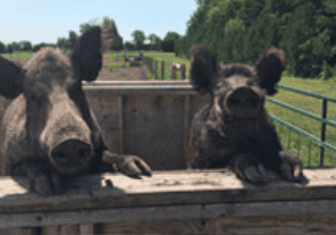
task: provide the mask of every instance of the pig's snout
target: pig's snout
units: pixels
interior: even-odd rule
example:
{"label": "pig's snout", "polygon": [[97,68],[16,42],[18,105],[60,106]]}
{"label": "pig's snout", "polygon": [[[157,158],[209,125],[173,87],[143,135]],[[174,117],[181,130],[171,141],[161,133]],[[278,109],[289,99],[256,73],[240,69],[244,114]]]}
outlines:
{"label": "pig's snout", "polygon": [[41,136],[41,140],[48,154],[49,159],[59,172],[63,174],[75,174],[80,172],[87,167],[94,156],[91,138],[91,132],[88,126],[80,116],[76,114],[75,110],[68,110],[66,108],[61,110],[59,109],[57,115],[51,115],[52,118],[48,121],[46,126]]}
{"label": "pig's snout", "polygon": [[225,105],[230,112],[232,114],[236,116],[241,118],[245,117],[249,117],[256,114],[260,108],[262,104],[262,100],[260,96],[253,89],[244,87],[243,87],[236,89],[229,93],[226,98],[226,105]]}
{"label": "pig's snout", "polygon": [[78,172],[87,166],[92,157],[92,149],[90,145],[79,140],[74,139],[70,139],[61,143],[53,148],[51,152],[51,157],[54,161],[55,165],[60,172],[64,174],[73,174]]}

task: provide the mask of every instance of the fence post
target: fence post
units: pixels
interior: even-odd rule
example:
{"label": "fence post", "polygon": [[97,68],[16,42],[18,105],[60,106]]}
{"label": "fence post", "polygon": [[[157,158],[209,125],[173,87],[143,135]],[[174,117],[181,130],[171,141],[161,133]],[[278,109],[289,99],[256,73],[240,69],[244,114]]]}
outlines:
{"label": "fence post", "polygon": [[[327,100],[325,99],[323,99],[322,116],[323,119],[326,119],[327,113]],[[320,146],[320,151],[319,162],[321,168],[323,165],[324,151],[324,147],[322,146]],[[322,122],[321,135],[321,141],[323,141],[324,143],[325,139],[326,123],[324,122]]]}
{"label": "fence post", "polygon": [[164,61],[162,61],[161,64],[161,80],[164,80]]}
{"label": "fence post", "polygon": [[185,72],[186,68],[185,70],[186,66],[183,64],[182,63],[181,72],[181,80],[185,80],[186,78],[186,70]]}
{"label": "fence post", "polygon": [[155,59],[154,63],[154,67],[155,71],[154,69],[155,80],[159,79],[158,78],[157,73],[157,62]]}
{"label": "fence post", "polygon": [[172,80],[176,80],[176,67],[174,63],[172,63],[171,70],[171,72]]}

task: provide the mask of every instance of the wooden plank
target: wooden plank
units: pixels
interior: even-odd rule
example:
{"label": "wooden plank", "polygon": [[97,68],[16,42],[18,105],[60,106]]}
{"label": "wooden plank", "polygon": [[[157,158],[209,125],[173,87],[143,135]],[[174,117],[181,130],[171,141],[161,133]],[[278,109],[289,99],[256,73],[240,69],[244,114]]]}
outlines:
{"label": "wooden plank", "polygon": [[140,222],[120,222],[104,224],[102,230],[101,234],[252,234],[315,234],[336,234],[335,216],[331,214],[313,214],[311,215],[295,215],[285,216],[281,215],[273,216],[235,218],[208,218],[177,220],[163,220]]}
{"label": "wooden plank", "polygon": [[21,228],[14,228],[4,229],[0,229],[0,235],[38,235],[38,233],[37,228],[28,228],[23,227]]}
{"label": "wooden plank", "polygon": [[190,97],[189,95],[185,95],[184,112],[184,124],[183,137],[183,141],[184,147],[183,145],[184,151],[183,162],[184,168],[187,168],[187,163],[188,149],[188,144],[189,137],[188,139],[189,128],[190,110]]}
{"label": "wooden plank", "polygon": [[[102,223],[132,221],[152,221],[170,219],[176,219],[181,220],[188,219],[211,218],[226,217],[224,218],[245,217],[273,216],[282,215],[307,215],[319,213],[322,214],[326,213],[331,214],[336,218],[336,200],[313,200],[309,201],[289,201],[249,203],[229,203],[207,204],[189,204],[169,206],[142,206],[138,207],[86,210],[88,209],[54,212],[50,211],[30,213],[14,214],[0,214],[0,223],[3,228],[12,227],[41,227],[49,225],[62,224]],[[20,220],[15,221],[19,216]]]}
{"label": "wooden plank", "polygon": [[84,88],[85,93],[105,93],[122,95],[137,94],[164,94],[187,95],[197,95],[197,92],[188,85],[172,85],[158,86],[160,85],[154,86],[141,85],[127,86],[129,85],[121,86],[111,86],[105,85],[107,86],[88,86]]}
{"label": "wooden plank", "polygon": [[[28,192],[29,185],[27,179],[20,177],[14,179],[10,176],[0,177],[0,214],[6,214],[30,212],[53,211],[104,208],[170,205],[235,202],[254,202],[312,200],[321,200],[336,199],[336,180],[336,172],[334,167],[329,169],[305,169],[304,173],[310,182],[307,186],[282,181],[274,182],[264,186],[256,186],[242,182],[236,178],[232,172],[223,170],[181,171],[173,171],[153,172],[153,176],[140,179],[135,179],[119,174],[88,175],[75,179],[71,187],[64,196],[44,197]],[[103,186],[106,180],[112,180],[113,188]]]}
{"label": "wooden plank", "polygon": [[60,224],[56,225],[52,225],[44,226],[41,230],[41,235],[75,235],[80,234],[78,225]]}
{"label": "wooden plank", "polygon": [[175,85],[190,85],[189,82],[190,81],[182,81],[178,80],[174,81],[170,80],[160,81],[153,80],[133,81],[112,81],[108,80],[110,81],[97,81],[89,82],[83,81],[82,84],[83,82],[84,91],[86,87],[106,86],[116,86],[114,87],[123,86],[145,85],[156,86]]}
{"label": "wooden plank", "polygon": [[118,97],[118,110],[119,128],[119,154],[122,155],[124,154],[124,142],[123,125],[123,97],[124,96],[120,95]]}
{"label": "wooden plank", "polygon": [[80,224],[79,230],[79,234],[82,235],[94,235],[94,224]]}

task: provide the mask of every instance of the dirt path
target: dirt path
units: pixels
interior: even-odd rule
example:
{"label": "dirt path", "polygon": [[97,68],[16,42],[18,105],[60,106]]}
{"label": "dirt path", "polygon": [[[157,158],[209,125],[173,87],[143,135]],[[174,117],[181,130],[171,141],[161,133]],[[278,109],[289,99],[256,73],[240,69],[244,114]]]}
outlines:
{"label": "dirt path", "polygon": [[[147,72],[143,67],[143,65],[132,67],[128,67],[122,68],[117,71],[113,72],[109,72],[108,68],[113,64],[113,62],[109,56],[105,54],[103,56],[103,63],[102,68],[98,76],[97,80],[106,81],[110,80],[111,81],[133,80],[149,80],[149,78]],[[22,66],[26,64],[28,60],[26,61],[16,61],[16,63],[18,63],[22,65]]]}
{"label": "dirt path", "polygon": [[97,80],[105,81],[109,80],[111,81],[132,80],[149,80],[148,76],[147,71],[145,71],[142,64],[140,66],[121,68],[120,70],[112,72],[109,72],[108,68],[113,64],[113,63],[109,56],[105,54],[103,56],[103,65],[101,70],[98,76]]}

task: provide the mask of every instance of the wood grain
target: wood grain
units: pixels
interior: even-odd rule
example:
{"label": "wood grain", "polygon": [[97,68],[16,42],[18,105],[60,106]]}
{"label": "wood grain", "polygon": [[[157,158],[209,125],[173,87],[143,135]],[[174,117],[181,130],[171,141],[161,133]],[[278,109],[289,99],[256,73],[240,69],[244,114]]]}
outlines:
{"label": "wood grain", "polygon": [[[43,197],[27,191],[28,183],[25,178],[0,177],[0,228],[21,227],[42,227],[45,231],[49,226],[66,225],[78,225],[81,231],[93,232],[95,224],[102,224],[102,229],[110,232],[109,223],[123,222],[152,223],[149,228],[159,221],[171,221],[178,220],[188,228],[194,223],[185,221],[202,219],[207,223],[213,218],[221,219],[217,223],[226,223],[227,219],[235,218],[238,222],[246,218],[267,218],[271,221],[278,216],[282,218],[296,216],[298,221],[300,217],[307,218],[297,226],[300,232],[306,222],[313,215],[319,218],[327,218],[322,227],[318,225],[321,230],[324,225],[330,228],[331,218],[336,218],[336,196],[335,192],[336,172],[335,168],[325,169],[305,169],[304,173],[310,182],[306,185],[284,182],[274,182],[264,186],[256,186],[241,182],[230,171],[220,170],[164,171],[154,172],[152,178],[132,179],[120,174],[109,174],[85,176],[75,179],[66,195]],[[105,180],[110,180],[114,183],[112,188],[107,186]],[[283,225],[272,229],[268,232],[276,231]],[[292,225],[284,225],[290,229]],[[198,221],[194,227],[199,226]],[[288,223],[293,223],[289,218]],[[252,229],[247,231],[257,231]]]}

